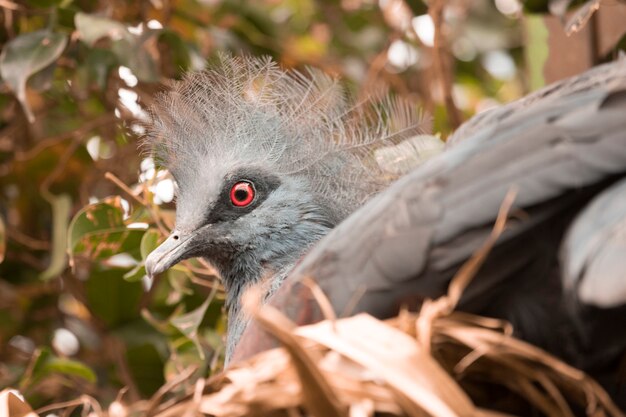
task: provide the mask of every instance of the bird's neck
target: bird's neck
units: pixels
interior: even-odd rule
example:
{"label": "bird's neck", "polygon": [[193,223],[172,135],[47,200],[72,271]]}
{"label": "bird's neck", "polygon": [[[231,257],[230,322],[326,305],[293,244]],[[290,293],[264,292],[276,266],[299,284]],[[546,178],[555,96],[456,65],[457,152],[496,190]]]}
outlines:
{"label": "bird's neck", "polygon": [[233,352],[249,321],[249,317],[242,305],[242,297],[247,289],[255,284],[259,284],[261,288],[262,299],[261,302],[265,302],[280,286],[287,276],[293,267],[293,264],[285,266],[281,270],[276,270],[266,267],[262,268],[260,272],[245,277],[239,274],[223,279],[227,294],[228,322],[228,327],[226,349],[226,360],[232,357]]}
{"label": "bird's neck", "polygon": [[308,226],[302,234],[297,230],[273,240],[270,245],[263,243],[252,245],[246,250],[242,250],[225,256],[221,259],[210,259],[221,274],[226,292],[226,301],[229,319],[227,349],[227,358],[230,356],[249,320],[242,308],[241,299],[247,289],[256,284],[261,284],[264,303],[280,286],[298,261],[308,250],[312,246],[333,228],[329,225],[314,224],[314,227]]}
{"label": "bird's neck", "polygon": [[293,248],[292,252],[275,259],[264,259],[259,257],[257,253],[253,252],[242,252],[233,257],[229,262],[216,265],[221,274],[227,297],[226,302],[229,310],[235,309],[239,309],[241,298],[246,289],[258,284],[261,284],[265,298],[272,294],[282,283],[297,261],[306,251],[311,245],[307,245],[301,248]]}

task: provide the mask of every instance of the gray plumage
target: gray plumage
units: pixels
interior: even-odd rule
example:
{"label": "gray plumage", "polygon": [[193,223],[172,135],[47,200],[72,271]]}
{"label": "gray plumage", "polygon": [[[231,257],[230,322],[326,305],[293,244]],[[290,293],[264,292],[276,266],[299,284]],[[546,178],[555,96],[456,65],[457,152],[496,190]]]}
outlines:
{"label": "gray plumage", "polygon": [[[176,227],[170,238],[147,259],[146,267],[149,273],[157,273],[185,258],[201,255],[214,265],[223,277],[230,314],[228,347],[230,352],[247,321],[240,313],[239,299],[243,288],[264,279],[271,281],[267,285],[268,294],[278,287],[288,272],[305,251],[350,213],[398,176],[385,171],[376,161],[375,153],[378,148],[392,146],[422,131],[424,124],[419,112],[399,100],[387,97],[353,103],[336,79],[314,70],[303,73],[282,70],[269,59],[223,57],[207,71],[190,74],[181,82],[174,83],[170,90],[157,98],[145,142],[160,163],[172,172],[178,186]],[[244,179],[256,187],[255,201],[248,208],[235,207],[228,199],[228,191],[233,184]]]}

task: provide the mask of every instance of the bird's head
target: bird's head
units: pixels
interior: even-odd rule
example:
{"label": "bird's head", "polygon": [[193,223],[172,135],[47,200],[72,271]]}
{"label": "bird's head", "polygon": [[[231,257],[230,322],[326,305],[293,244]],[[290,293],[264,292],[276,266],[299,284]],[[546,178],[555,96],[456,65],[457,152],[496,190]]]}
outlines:
{"label": "bird's head", "polygon": [[156,160],[171,172],[177,185],[175,228],[165,242],[148,256],[146,263],[147,274],[154,275],[187,258],[202,257],[215,266],[223,277],[230,312],[239,312],[239,300],[242,290],[266,277],[270,278],[269,293],[277,287],[293,265],[304,252],[346,216],[392,179],[391,175],[383,175],[373,157],[374,149],[415,134],[420,127],[419,116],[394,100],[383,106],[349,105],[343,90],[333,78],[311,70],[307,75],[292,71],[284,71],[268,59],[222,57],[221,61],[208,70],[190,75],[157,98],[145,140]]}

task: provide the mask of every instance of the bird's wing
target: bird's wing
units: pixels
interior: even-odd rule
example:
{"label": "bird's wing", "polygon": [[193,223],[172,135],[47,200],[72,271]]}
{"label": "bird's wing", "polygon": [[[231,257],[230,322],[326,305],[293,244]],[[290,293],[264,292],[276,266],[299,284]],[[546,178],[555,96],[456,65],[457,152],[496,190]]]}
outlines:
{"label": "bird's wing", "polygon": [[508,258],[498,264],[498,248],[491,254],[492,266],[485,265],[483,271],[493,269],[493,278],[483,273],[473,290],[479,296],[483,278],[485,288],[528,264],[538,249],[517,246],[509,242],[531,245],[544,238],[533,231],[538,223],[558,223],[561,213],[585,202],[595,191],[589,188],[614,175],[622,175],[626,170],[626,109],[624,102],[615,98],[626,93],[626,60],[599,67],[578,78],[586,80],[584,89],[575,80],[569,82],[573,91],[560,90],[553,100],[549,94],[482,128],[403,178],[358,210],[320,242],[296,268],[287,283],[274,298],[273,303],[286,310],[303,314],[300,304],[302,300],[293,294],[303,290],[299,284],[303,277],[314,277],[339,313],[350,306],[355,297],[361,295],[357,308],[382,316],[393,314],[399,297],[413,293],[428,297],[442,295],[454,270],[473,253],[486,238],[507,192],[514,186],[518,189],[516,207],[526,210],[527,215],[514,223],[500,240],[499,246]]}
{"label": "bird's wing", "polygon": [[626,179],[612,186],[597,196],[576,218],[569,229],[561,249],[563,287],[565,291],[565,306],[573,327],[580,353],[576,359],[579,364],[585,368],[597,368],[600,364],[605,364],[621,352],[626,344],[626,334],[623,330],[626,326]]}
{"label": "bird's wing", "polygon": [[603,308],[612,308],[626,303],[626,180],[622,180],[596,197],[576,219],[570,228],[562,246],[563,286],[573,302]]}
{"label": "bird's wing", "polygon": [[[522,110],[539,102],[546,103],[557,102],[563,97],[598,87],[603,88],[608,83],[613,82],[615,78],[623,78],[623,70],[608,70],[602,65],[577,76],[561,80],[511,103],[495,107],[479,113],[459,127],[448,139],[446,143],[448,148],[455,146],[461,141],[473,136],[480,131],[484,133],[496,128],[502,121]],[[622,62],[626,59],[620,58]]]}

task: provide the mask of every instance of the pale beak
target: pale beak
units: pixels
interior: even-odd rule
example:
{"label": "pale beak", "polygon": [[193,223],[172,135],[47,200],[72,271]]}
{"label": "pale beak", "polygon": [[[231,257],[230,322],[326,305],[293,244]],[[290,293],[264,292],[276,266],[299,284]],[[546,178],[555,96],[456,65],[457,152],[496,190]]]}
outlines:
{"label": "pale beak", "polygon": [[192,245],[190,245],[194,233],[184,234],[178,231],[174,230],[168,238],[158,247],[147,256],[145,263],[145,269],[148,276],[152,278],[156,275],[161,273],[185,259],[193,257],[191,253]]}

